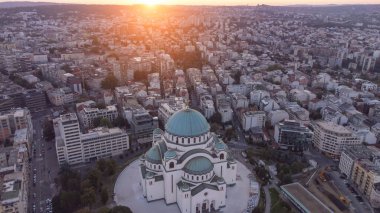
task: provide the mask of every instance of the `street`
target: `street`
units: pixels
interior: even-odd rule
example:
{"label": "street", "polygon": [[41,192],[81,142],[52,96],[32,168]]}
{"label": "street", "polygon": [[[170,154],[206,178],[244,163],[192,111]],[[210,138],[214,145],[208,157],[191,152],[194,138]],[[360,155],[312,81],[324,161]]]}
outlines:
{"label": "street", "polygon": [[46,212],[46,200],[52,198],[56,192],[55,186],[54,179],[57,175],[59,170],[58,163],[56,157],[54,141],[46,142],[43,137],[43,127],[45,119],[45,115],[50,114],[43,111],[32,115],[32,118],[34,133],[32,145],[32,150],[30,151],[31,157],[29,183],[30,183],[29,190],[29,202],[28,206],[29,212],[33,212],[33,207],[35,204],[35,212]]}

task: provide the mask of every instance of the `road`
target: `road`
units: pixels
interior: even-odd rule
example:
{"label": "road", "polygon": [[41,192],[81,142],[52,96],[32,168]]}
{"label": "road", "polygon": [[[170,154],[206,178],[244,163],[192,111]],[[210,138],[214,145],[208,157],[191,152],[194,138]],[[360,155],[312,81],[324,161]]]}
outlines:
{"label": "road", "polygon": [[[364,201],[365,202],[361,203],[356,199],[355,194],[351,193],[351,192],[345,184],[343,180],[339,178],[341,177],[340,176],[339,172],[335,171],[329,173],[331,178],[332,178],[332,181],[341,193],[351,201],[350,210],[353,210],[351,211],[359,213],[366,212],[373,212],[373,210],[370,206],[369,204],[363,196],[362,196]],[[349,184],[352,186],[354,186],[354,184]]]}
{"label": "road", "polygon": [[[35,212],[45,212],[46,203],[46,199],[51,199],[56,192],[54,181],[55,176],[56,177],[59,170],[58,163],[56,157],[55,150],[54,141],[46,142],[43,138],[43,128],[45,116],[49,114],[48,112],[40,112],[32,115],[32,120],[34,132],[31,154],[30,180],[29,193],[29,212],[33,212],[32,209],[33,204],[37,207]],[[35,185],[33,182],[34,174],[36,178]]]}
{"label": "road", "polygon": [[[333,171],[329,173],[332,179],[332,181],[335,185],[341,192],[344,196],[345,196],[351,201],[350,210],[353,212],[361,213],[362,212],[373,212],[373,210],[370,206],[366,199],[362,196],[364,200],[364,204],[359,202],[358,201],[353,193],[352,194],[346,185],[345,186],[344,180],[340,178],[340,173],[337,171]],[[310,150],[304,153],[306,158],[315,160],[321,168],[323,168],[330,165],[334,165],[338,167],[338,162],[324,156],[317,151],[316,152],[315,148],[311,147]],[[353,183],[349,185],[353,186]]]}

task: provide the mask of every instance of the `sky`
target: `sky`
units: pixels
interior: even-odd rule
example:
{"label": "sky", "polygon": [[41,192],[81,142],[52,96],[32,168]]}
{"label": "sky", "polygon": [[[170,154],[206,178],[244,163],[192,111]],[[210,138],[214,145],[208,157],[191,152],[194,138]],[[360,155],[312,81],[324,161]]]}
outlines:
{"label": "sky", "polygon": [[[37,1],[41,2],[45,1],[49,2],[68,3],[100,4],[153,4],[184,5],[255,5],[259,4],[276,5],[284,5],[307,4],[311,5],[336,4],[380,4],[380,0],[30,0],[33,1]],[[9,1],[13,1],[11,0],[0,0],[0,2]],[[29,1],[27,0],[19,0],[22,1]]]}

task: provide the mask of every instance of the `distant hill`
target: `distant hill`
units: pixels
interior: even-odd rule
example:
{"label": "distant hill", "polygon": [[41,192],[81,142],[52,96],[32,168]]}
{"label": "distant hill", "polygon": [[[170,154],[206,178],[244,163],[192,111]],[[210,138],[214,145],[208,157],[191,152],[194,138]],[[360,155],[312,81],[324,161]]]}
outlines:
{"label": "distant hill", "polygon": [[46,2],[39,2],[21,1],[12,1],[14,2],[8,1],[10,2],[0,2],[0,8],[8,8],[23,7],[27,7],[42,6],[53,5],[57,5],[60,3]]}

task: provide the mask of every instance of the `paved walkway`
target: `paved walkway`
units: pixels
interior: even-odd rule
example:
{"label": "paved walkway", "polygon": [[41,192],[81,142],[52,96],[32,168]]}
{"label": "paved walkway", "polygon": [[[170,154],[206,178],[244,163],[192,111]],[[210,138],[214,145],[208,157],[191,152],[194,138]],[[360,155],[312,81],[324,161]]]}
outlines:
{"label": "paved walkway", "polygon": [[267,185],[262,188],[264,188],[265,198],[266,203],[265,204],[265,213],[270,213],[271,207],[271,199],[269,190],[269,186]]}
{"label": "paved walkway", "polygon": [[[174,204],[166,205],[163,199],[155,201],[149,202],[148,203],[142,194],[142,188],[139,181],[140,179],[139,160],[136,160],[124,169],[119,176],[115,184],[114,191],[115,195],[114,202],[118,205],[128,206],[132,211],[137,213],[154,212],[166,212],[175,213],[180,212],[178,205]],[[232,213],[242,213],[247,207],[249,196],[250,182],[249,177],[250,171],[241,163],[237,160],[237,172],[241,179],[233,186],[227,188],[227,194],[226,207],[222,208],[220,212]]]}

